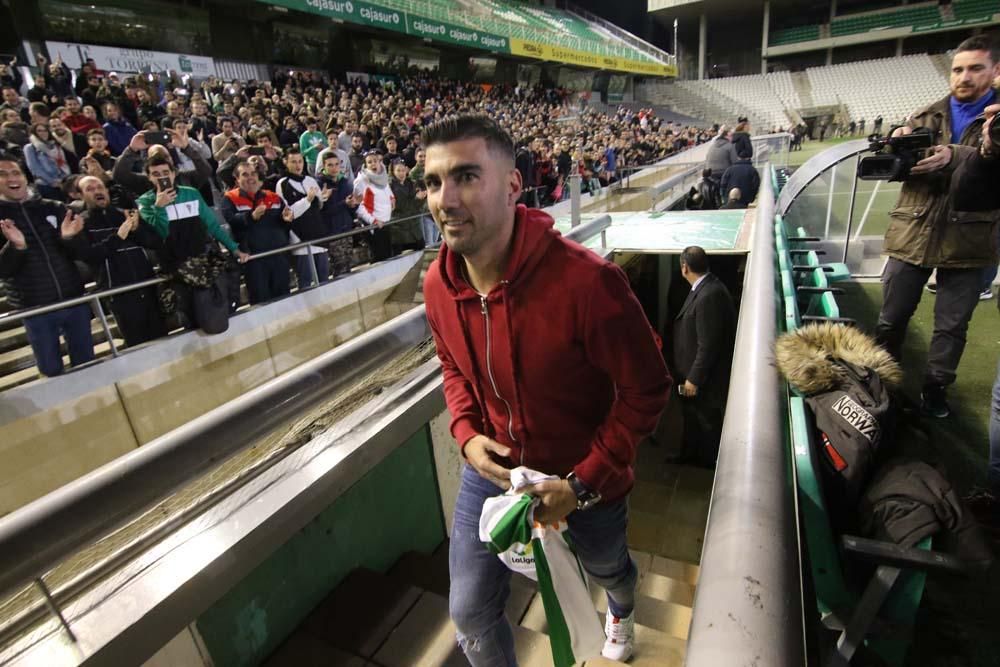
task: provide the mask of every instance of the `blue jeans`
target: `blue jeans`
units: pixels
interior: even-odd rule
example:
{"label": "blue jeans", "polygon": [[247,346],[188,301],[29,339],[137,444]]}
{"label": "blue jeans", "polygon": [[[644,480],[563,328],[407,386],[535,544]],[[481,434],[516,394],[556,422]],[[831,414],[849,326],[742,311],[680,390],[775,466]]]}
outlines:
{"label": "blue jeans", "polygon": [[420,220],[423,239],[425,247],[433,247],[438,245],[440,241],[440,234],[436,224],[432,216],[428,215],[424,215]]}
{"label": "blue jeans", "polygon": [[81,304],[76,306],[28,318],[24,322],[27,337],[36,359],[36,364],[40,373],[50,377],[61,374],[64,368],[60,348],[60,335],[65,337],[72,365],[75,367],[94,359],[94,349],[90,323],[92,318],[92,313],[89,305]]}
{"label": "blue jeans", "polygon": [[[511,572],[495,555],[491,554],[479,539],[479,520],[485,499],[502,494],[503,490],[478,475],[472,467],[466,465],[463,470],[461,484],[456,502],[449,557],[450,579],[450,615],[456,626],[458,641],[472,667],[503,667],[517,665],[512,630],[504,614],[505,607],[510,591]],[[609,610],[618,617],[625,616],[632,612],[638,571],[627,550],[626,533],[628,514],[627,500],[623,499],[613,503],[603,503],[584,512],[573,512],[568,516],[569,532],[577,554],[591,579],[607,590]]]}
{"label": "blue jeans", "polygon": [[308,254],[295,256],[295,269],[298,281],[298,285],[300,290],[304,289],[314,284],[312,269],[310,265],[315,261],[316,273],[320,284],[329,281],[330,269],[329,255],[326,251],[322,253]]}
{"label": "blue jeans", "polygon": [[1000,364],[998,364],[998,370],[992,390],[992,395],[989,431],[990,452],[987,478],[989,487],[994,493],[1000,494]]}

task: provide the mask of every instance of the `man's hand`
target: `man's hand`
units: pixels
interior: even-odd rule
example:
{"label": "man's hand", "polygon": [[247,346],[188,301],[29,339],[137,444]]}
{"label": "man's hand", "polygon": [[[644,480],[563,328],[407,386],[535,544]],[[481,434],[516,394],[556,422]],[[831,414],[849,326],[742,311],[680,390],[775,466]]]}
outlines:
{"label": "man's hand", "polygon": [[74,214],[71,210],[67,210],[66,215],[63,220],[60,228],[61,236],[64,240],[70,239],[78,234],[82,231],[84,224],[83,218],[79,214]]}
{"label": "man's hand", "polygon": [[23,234],[17,227],[13,220],[9,219],[0,220],[0,230],[7,241],[11,243],[19,250],[24,250],[27,246],[25,238]]}
{"label": "man's hand", "polygon": [[359,205],[360,201],[353,193],[345,198],[345,204],[349,207],[356,207]]}
{"label": "man's hand", "polygon": [[263,204],[259,204],[252,212],[251,214],[254,221],[259,221],[264,215],[267,211],[267,207]]}
{"label": "man's hand", "polygon": [[324,187],[320,193],[320,197],[323,203],[327,202],[332,194],[332,190],[328,187]]}
{"label": "man's hand", "polygon": [[187,133],[172,129],[167,130],[171,135],[171,144],[179,150],[183,150],[189,146],[190,138]]}
{"label": "man's hand", "polygon": [[310,203],[320,194],[318,189],[315,187],[311,187],[308,191],[306,196]]}
{"label": "man's hand", "polygon": [[237,261],[242,264],[247,262],[250,260],[251,256],[247,253],[237,249],[236,253]]}
{"label": "man's hand", "polygon": [[577,498],[568,481],[564,479],[557,480],[545,480],[530,486],[524,487],[520,490],[530,493],[541,500],[534,510],[534,520],[544,524],[554,524],[566,518],[577,506]]}
{"label": "man's hand", "polygon": [[145,140],[143,132],[137,132],[130,141],[128,148],[136,153],[148,149],[148,145]]}
{"label": "man's hand", "polygon": [[913,133],[913,129],[908,126],[904,125],[899,127],[898,127],[893,131],[891,136],[894,137],[909,135]]}
{"label": "man's hand", "polygon": [[162,208],[172,204],[175,200],[177,195],[175,189],[170,189],[158,192],[157,196],[154,202],[155,206]]}
{"label": "man's hand", "polygon": [[912,168],[910,173],[916,175],[935,172],[947,167],[950,163],[952,158],[952,149],[948,146],[932,146],[928,151],[928,156],[921,160]]}
{"label": "man's hand", "polygon": [[982,144],[981,148],[983,155],[993,151],[997,148],[993,144],[990,138],[990,130],[995,118],[1000,112],[1000,104],[987,106],[984,110],[984,114],[986,119],[982,129]]}
{"label": "man's hand", "polygon": [[126,219],[120,226],[117,231],[117,236],[122,240],[126,240],[128,236],[131,232],[133,228],[132,227],[130,220]]}
{"label": "man's hand", "polygon": [[249,145],[245,145],[237,150],[235,154],[240,158],[246,157],[251,147]]}
{"label": "man's hand", "polygon": [[287,223],[291,223],[294,219],[294,212],[290,207],[286,207],[282,212],[282,220]]}
{"label": "man's hand", "polygon": [[467,461],[478,473],[482,477],[505,490],[510,488],[510,470],[495,462],[493,456],[506,457],[510,455],[511,451],[508,447],[481,435],[477,435],[470,439],[464,447],[464,453]]}
{"label": "man's hand", "polygon": [[694,384],[687,379],[684,384],[684,397],[693,397],[697,396],[698,392],[698,386]]}

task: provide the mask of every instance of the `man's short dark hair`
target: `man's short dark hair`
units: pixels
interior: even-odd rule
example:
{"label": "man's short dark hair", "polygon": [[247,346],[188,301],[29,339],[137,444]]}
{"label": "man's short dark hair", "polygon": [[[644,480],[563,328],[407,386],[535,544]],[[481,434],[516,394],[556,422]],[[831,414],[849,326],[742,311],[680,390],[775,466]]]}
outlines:
{"label": "man's short dark hair", "polygon": [[260,175],[259,171],[249,160],[245,159],[239,159],[233,168],[233,172],[234,176],[238,178],[239,173],[241,168],[248,167],[253,169],[256,174]]}
{"label": "man's short dark hair", "polygon": [[976,35],[962,41],[956,49],[956,53],[971,51],[985,51],[989,53],[990,58],[993,63],[1000,63],[1000,47],[995,39],[990,35]]}
{"label": "man's short dark hair", "polygon": [[687,265],[689,271],[698,274],[704,274],[708,272],[709,268],[709,264],[707,255],[704,249],[699,246],[688,246],[682,252],[680,258],[681,263]]}
{"label": "man's short dark hair", "polygon": [[41,102],[34,102],[29,105],[29,112],[35,113],[36,115],[49,116],[51,115],[51,111],[47,105]]}
{"label": "man's short dark hair", "polygon": [[60,189],[67,198],[71,198],[72,194],[80,192],[79,182],[85,176],[78,174],[73,174],[63,180]]}
{"label": "man's short dark hair", "polygon": [[169,167],[172,172],[176,171],[175,167],[171,159],[165,155],[157,154],[151,157],[146,161],[145,170],[148,175],[151,168],[165,165]]}
{"label": "man's short dark hair", "polygon": [[93,135],[99,135],[106,138],[106,134],[103,129],[99,128],[92,128],[86,133],[88,138]]}
{"label": "man's short dark hair", "polygon": [[421,135],[423,147],[428,148],[435,144],[442,144],[469,139],[480,138],[485,141],[489,149],[507,158],[513,163],[515,159],[514,143],[510,135],[504,130],[490,117],[480,114],[464,114],[443,119],[426,127]]}
{"label": "man's short dark hair", "polygon": [[301,155],[302,153],[300,147],[292,145],[284,150],[284,157],[286,158],[292,155]]}

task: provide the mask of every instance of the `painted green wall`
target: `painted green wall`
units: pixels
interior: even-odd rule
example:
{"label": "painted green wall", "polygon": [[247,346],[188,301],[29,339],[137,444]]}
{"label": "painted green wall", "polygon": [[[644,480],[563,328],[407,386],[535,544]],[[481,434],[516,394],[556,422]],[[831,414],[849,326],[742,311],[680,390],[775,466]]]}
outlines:
{"label": "painted green wall", "polygon": [[295,535],[197,620],[198,628],[216,667],[257,665],[283,641],[350,571],[362,566],[384,572],[406,551],[430,552],[445,539],[429,434],[426,425]]}

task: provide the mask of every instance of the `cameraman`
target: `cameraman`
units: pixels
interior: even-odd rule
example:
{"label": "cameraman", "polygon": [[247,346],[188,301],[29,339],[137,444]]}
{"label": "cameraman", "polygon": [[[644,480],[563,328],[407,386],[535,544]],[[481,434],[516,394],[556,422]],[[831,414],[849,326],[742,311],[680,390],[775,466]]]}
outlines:
{"label": "cameraman", "polygon": [[1000,73],[1000,52],[987,36],[976,36],[961,42],[953,58],[950,81],[951,95],[913,114],[904,127],[898,128],[893,135],[909,134],[919,127],[930,131],[936,143],[929,156],[917,163],[903,185],[884,238],[884,253],[889,257],[882,277],[883,302],[876,329],[876,338],[896,359],[900,359],[907,326],[920,300],[922,290],[933,270],[937,268],[937,292],[934,329],[923,377],[920,409],[929,416],[945,419],[951,412],[946,400],[946,387],[955,381],[957,367],[964,349],[969,321],[979,299],[983,269],[997,263],[996,222],[1000,217],[999,209],[971,210],[960,206],[954,195],[968,176],[967,162],[976,156],[985,119],[982,112],[997,98],[990,84]]}

